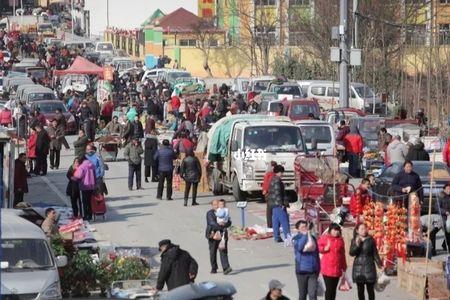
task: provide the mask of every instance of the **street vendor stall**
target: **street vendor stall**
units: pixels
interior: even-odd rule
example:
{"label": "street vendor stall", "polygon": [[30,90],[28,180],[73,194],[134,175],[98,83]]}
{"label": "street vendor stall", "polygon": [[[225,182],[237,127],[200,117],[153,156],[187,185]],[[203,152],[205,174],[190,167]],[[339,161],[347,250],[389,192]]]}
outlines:
{"label": "street vendor stall", "polygon": [[99,143],[99,152],[102,157],[104,161],[115,161],[117,160],[118,150],[121,143],[121,137],[118,135],[106,135],[100,137],[96,139],[96,142]]}

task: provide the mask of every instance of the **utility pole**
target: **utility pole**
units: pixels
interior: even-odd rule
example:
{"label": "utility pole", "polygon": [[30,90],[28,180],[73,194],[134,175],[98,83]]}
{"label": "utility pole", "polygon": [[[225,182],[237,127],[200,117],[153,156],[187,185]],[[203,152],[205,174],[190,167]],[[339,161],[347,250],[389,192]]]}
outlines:
{"label": "utility pole", "polygon": [[348,74],[349,54],[347,36],[348,9],[348,0],[340,0],[340,23],[339,27],[340,45],[340,53],[341,57],[339,66],[340,72],[340,82],[339,89],[340,87],[339,98],[340,107],[344,108],[349,107],[349,85]]}
{"label": "utility pole", "polygon": [[74,0],[71,0],[71,16],[72,20],[71,25],[72,29],[71,27],[72,41],[74,38]]}
{"label": "utility pole", "polygon": [[109,0],[106,0],[106,6],[107,22],[107,28],[109,28]]}

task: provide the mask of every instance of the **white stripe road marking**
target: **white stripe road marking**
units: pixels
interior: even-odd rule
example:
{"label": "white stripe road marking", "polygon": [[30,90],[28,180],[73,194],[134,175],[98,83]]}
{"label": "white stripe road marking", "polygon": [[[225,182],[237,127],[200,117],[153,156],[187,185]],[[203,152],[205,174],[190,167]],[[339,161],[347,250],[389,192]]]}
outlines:
{"label": "white stripe road marking", "polygon": [[71,207],[71,205],[69,202],[69,201],[65,195],[59,191],[57,187],[52,183],[51,183],[47,177],[43,176],[39,176],[43,182],[47,184],[52,191],[67,205],[65,206]]}

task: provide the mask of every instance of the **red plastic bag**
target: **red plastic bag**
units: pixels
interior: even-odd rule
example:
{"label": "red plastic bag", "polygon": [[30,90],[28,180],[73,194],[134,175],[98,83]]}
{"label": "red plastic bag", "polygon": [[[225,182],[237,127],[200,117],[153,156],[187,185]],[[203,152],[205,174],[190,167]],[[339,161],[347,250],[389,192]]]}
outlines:
{"label": "red plastic bag", "polygon": [[349,291],[352,287],[351,283],[346,273],[343,273],[343,274],[340,281],[338,289],[341,291]]}

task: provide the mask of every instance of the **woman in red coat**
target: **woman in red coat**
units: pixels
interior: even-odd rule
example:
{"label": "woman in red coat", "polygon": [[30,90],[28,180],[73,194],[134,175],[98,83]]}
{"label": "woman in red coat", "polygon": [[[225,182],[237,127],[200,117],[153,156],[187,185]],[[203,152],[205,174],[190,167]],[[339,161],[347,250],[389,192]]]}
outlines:
{"label": "woman in red coat", "polygon": [[0,124],[3,126],[8,127],[12,122],[12,111],[5,107],[0,113]]}
{"label": "woman in red coat", "polygon": [[27,146],[27,156],[29,164],[29,174],[33,173],[33,162],[35,161],[36,157],[36,144],[37,134],[35,130],[36,129],[31,128],[30,131],[30,135],[28,139]]}
{"label": "woman in red coat", "polygon": [[336,292],[339,281],[343,273],[346,272],[347,267],[345,255],[345,248],[344,241],[342,237],[341,227],[338,224],[332,223],[329,228],[327,233],[320,238],[318,242],[319,253],[322,254],[321,263],[321,271],[325,284],[326,289],[325,294],[325,300],[336,300]]}

